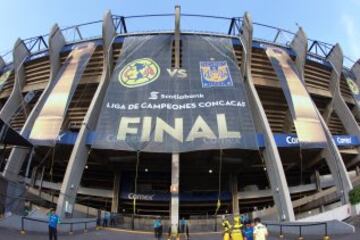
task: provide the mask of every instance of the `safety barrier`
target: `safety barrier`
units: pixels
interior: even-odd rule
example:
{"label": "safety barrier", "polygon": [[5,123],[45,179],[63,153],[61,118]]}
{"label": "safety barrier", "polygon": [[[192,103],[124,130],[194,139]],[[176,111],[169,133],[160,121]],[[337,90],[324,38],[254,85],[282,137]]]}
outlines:
{"label": "safety barrier", "polygon": [[[88,230],[88,225],[92,223],[96,223],[94,224],[97,225],[97,219],[94,218],[94,219],[89,220],[77,221],[61,222],[60,225],[69,225],[70,227],[69,234],[73,234],[74,230],[74,225],[84,224],[84,230],[82,231],[87,232]],[[35,222],[48,224],[48,221],[43,219],[39,219],[27,217],[22,217],[21,220],[21,234],[25,234],[25,221],[30,221]]]}
{"label": "safety barrier", "polygon": [[305,229],[308,227],[320,226],[324,226],[324,232],[323,230],[324,235],[323,236],[323,240],[330,240],[330,236],[328,234],[328,223],[326,222],[320,222],[322,223],[317,223],[299,224],[295,224],[277,223],[264,223],[267,227],[272,226],[278,226],[279,228],[279,238],[282,239],[284,238],[284,233],[283,229],[286,228],[298,228],[298,240],[304,240],[303,233],[304,229]]}

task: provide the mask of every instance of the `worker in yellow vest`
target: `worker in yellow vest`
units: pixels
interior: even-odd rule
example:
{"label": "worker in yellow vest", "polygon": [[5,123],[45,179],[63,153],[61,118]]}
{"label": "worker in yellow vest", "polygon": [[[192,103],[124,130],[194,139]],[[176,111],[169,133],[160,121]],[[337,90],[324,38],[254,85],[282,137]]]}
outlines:
{"label": "worker in yellow vest", "polygon": [[239,216],[235,216],[234,219],[234,223],[231,234],[232,240],[243,240],[242,229],[241,230],[242,226],[241,221],[240,222],[240,218]]}
{"label": "worker in yellow vest", "polygon": [[224,229],[223,236],[223,240],[230,240],[231,238],[231,229],[232,227],[230,223],[226,217],[224,215],[222,225]]}

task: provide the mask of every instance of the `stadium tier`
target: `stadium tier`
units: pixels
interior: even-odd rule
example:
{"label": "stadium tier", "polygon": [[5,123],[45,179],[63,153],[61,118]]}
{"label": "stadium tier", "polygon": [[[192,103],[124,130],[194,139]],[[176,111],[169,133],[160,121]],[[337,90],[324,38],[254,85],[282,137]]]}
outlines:
{"label": "stadium tier", "polygon": [[[49,35],[17,41],[13,50],[0,61],[0,118],[23,137],[32,143],[32,148],[2,143],[0,170],[8,186],[3,195],[9,194],[12,185],[22,185],[24,191],[13,191],[23,202],[48,207],[55,207],[61,216],[97,215],[99,209],[125,216],[147,217],[162,215],[174,224],[180,216],[199,218],[227,214],[245,214],[284,221],[306,218],[344,205],[349,202],[348,193],[359,180],[360,112],[360,62],[349,64],[338,44],[333,45],[309,39],[301,28],[295,33],[262,24],[253,23],[248,14],[240,18],[231,18],[181,14],[178,8],[175,14],[122,17],[106,13],[103,20],[62,29],[55,25]],[[211,22],[220,20],[229,25],[216,32],[182,30],[180,22],[187,18],[195,26],[198,18]],[[150,26],[154,17],[171,18],[175,26],[171,31],[140,31],[142,21]],[[2,211],[14,210],[12,205],[4,204]],[[128,24],[135,19],[140,21],[135,24]],[[10,129],[2,126],[1,133]]]}

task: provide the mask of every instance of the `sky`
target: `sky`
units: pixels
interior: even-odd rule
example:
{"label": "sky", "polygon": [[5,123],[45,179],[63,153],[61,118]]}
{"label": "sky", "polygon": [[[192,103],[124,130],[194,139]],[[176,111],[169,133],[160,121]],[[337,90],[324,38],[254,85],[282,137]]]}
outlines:
{"label": "sky", "polygon": [[[151,0],[57,0],[1,0],[0,7],[0,55],[12,48],[17,38],[27,38],[48,33],[54,23],[58,23],[60,27],[65,27],[101,19],[106,11],[110,9],[113,14],[125,16],[147,14],[174,13],[174,5],[180,5],[182,13],[213,15],[229,17],[235,17],[242,16],[247,11],[251,14],[253,21],[279,27],[296,32],[299,26],[303,27],[308,37],[333,44],[339,43],[345,55],[354,60],[360,59],[360,0],[247,0]],[[169,18],[154,18],[150,20],[128,21],[128,31],[169,29],[173,27],[173,20]],[[210,31],[224,31],[227,27],[227,23],[223,21],[206,21],[199,19],[187,19],[183,18],[181,23],[182,29]],[[99,35],[102,30],[99,26]]]}

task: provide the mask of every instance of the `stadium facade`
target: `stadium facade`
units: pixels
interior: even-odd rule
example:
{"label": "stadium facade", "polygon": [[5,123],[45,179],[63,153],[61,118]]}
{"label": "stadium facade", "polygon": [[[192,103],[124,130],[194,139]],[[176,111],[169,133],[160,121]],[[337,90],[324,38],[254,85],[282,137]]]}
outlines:
{"label": "stadium facade", "polygon": [[[54,26],[49,35],[17,41],[12,52],[12,60],[0,61],[1,86],[0,99],[1,107],[0,118],[34,145],[30,148],[4,143],[0,168],[8,186],[3,188],[5,194],[26,195],[34,204],[54,206],[60,215],[96,214],[98,209],[124,214],[170,216],[171,224],[176,224],[179,216],[206,216],[231,213],[246,213],[284,221],[292,221],[329,210],[349,203],[348,194],[359,175],[360,117],[360,66],[358,62],[345,67],[341,47],[309,39],[301,28],[295,34],[278,28],[253,23],[248,13],[241,18],[228,18],[183,14],[176,8],[176,14],[121,17],[106,13],[103,20],[64,29]],[[154,16],[175,18],[175,31],[135,32],[129,26],[132,19],[141,19],[150,22]],[[186,18],[228,22],[227,33],[181,30],[180,21]],[[99,33],[102,25],[102,36],[94,37],[93,31],[86,31],[87,27],[98,27]],[[25,191],[11,190],[11,183],[26,185]],[[76,38],[69,40],[71,33]],[[15,201],[13,196],[6,201]],[[4,127],[2,132],[11,130]]]}

